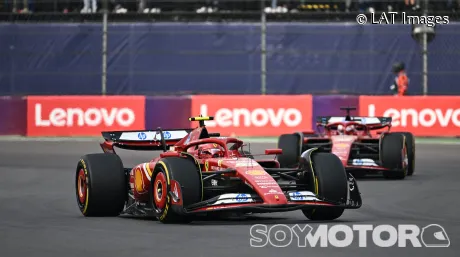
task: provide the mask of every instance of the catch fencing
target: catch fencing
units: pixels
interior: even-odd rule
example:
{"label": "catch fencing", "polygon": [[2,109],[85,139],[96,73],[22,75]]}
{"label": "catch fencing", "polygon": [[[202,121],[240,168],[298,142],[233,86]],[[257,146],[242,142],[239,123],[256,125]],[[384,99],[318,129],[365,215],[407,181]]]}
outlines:
{"label": "catch fencing", "polygon": [[[391,94],[389,87],[395,77],[391,72],[392,64],[397,61],[404,61],[410,81],[409,94],[419,95],[424,93],[422,46],[411,37],[411,25],[358,25],[354,18],[357,12],[328,14],[308,11],[323,8],[341,8],[342,1],[317,1],[311,4],[291,1],[288,8],[298,7],[299,13],[267,13],[263,10],[272,5],[273,1],[220,1],[220,12],[198,13],[204,2],[183,1],[155,2],[162,9],[160,13],[150,8],[148,13],[137,13],[137,2],[122,1],[127,12],[120,12],[82,14],[71,9],[83,6],[83,0],[79,2],[50,0],[46,6],[30,0],[35,6],[36,12],[29,14],[1,13],[2,20],[10,22],[0,24],[0,95],[175,95],[198,94],[329,94],[378,95]],[[430,95],[459,95],[460,89],[457,84],[460,78],[460,24],[455,23],[455,17],[449,13],[451,20],[449,24],[436,26],[436,37],[428,46],[428,88],[426,93]],[[11,4],[3,6],[3,10],[9,10],[14,2],[6,0]],[[22,1],[15,1],[18,12]],[[68,13],[61,13],[69,2]],[[109,2],[112,9],[116,7],[116,3]],[[232,11],[221,12],[226,8]]]}

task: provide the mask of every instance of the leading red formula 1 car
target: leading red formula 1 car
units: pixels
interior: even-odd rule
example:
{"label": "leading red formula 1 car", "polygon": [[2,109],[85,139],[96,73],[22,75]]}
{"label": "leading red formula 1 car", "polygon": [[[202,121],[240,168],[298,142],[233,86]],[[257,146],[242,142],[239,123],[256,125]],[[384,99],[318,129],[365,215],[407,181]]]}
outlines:
{"label": "leading red formula 1 car", "polygon": [[[193,117],[190,121],[199,121],[200,126],[194,129],[159,129],[152,131],[128,131],[102,132],[105,141],[101,145],[104,153],[84,155],[78,163],[76,171],[76,193],[78,206],[84,216],[117,216],[123,214],[151,216],[164,223],[179,223],[192,221],[193,217],[211,212],[252,213],[279,212],[301,210],[307,218],[314,220],[331,220],[339,218],[346,209],[356,209],[361,207],[362,201],[355,179],[346,173],[338,157],[329,153],[319,153],[313,150],[303,153],[301,164],[295,169],[281,169],[276,159],[256,160],[256,156],[243,150],[243,141],[230,137],[220,137],[220,133],[209,133],[204,124],[204,120],[212,120],[212,117]],[[120,158],[115,152],[115,147],[124,149],[162,151],[159,157],[133,167],[125,168]],[[264,155],[276,155],[281,153],[281,149],[266,149]]]}
{"label": "leading red formula 1 car", "polygon": [[[346,111],[347,115],[343,117],[317,117],[317,124],[319,135],[312,132],[299,132],[291,134],[285,134],[280,136],[278,142],[278,147],[284,152],[277,157],[282,167],[295,167],[298,163],[298,159],[302,152],[312,149],[316,149],[321,152],[333,153],[340,158],[347,171],[351,173],[356,177],[361,177],[370,173],[377,173],[382,172],[384,177],[388,179],[403,179],[408,175],[412,175],[415,167],[415,145],[414,136],[408,132],[390,132],[392,119],[391,117],[350,117],[350,111],[357,109],[353,107],[344,107],[340,109]],[[377,131],[377,133],[371,133]]]}

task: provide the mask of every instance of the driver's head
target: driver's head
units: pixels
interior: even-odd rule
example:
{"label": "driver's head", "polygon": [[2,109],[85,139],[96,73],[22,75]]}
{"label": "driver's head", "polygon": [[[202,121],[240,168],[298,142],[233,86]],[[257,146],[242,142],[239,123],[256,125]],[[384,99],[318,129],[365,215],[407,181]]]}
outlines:
{"label": "driver's head", "polygon": [[354,125],[350,125],[346,127],[345,132],[348,136],[349,135],[354,134],[355,130],[355,126]]}
{"label": "driver's head", "polygon": [[337,126],[337,131],[339,135],[343,135],[344,133],[344,126],[340,124]]}
{"label": "driver's head", "polygon": [[199,157],[202,158],[213,158],[224,157],[224,148],[221,146],[217,144],[209,143],[211,144],[204,144],[199,146],[198,149]]}

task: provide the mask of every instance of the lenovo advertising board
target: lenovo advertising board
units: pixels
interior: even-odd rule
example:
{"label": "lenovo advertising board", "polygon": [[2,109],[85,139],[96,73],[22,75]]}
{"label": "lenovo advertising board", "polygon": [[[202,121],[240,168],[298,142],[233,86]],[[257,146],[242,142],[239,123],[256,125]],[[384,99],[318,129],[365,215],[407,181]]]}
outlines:
{"label": "lenovo advertising board", "polygon": [[106,97],[100,96],[30,96],[27,100],[27,136],[101,136],[101,131],[118,130],[137,130],[144,129],[145,125],[145,97],[141,96],[110,96]]}
{"label": "lenovo advertising board", "polygon": [[[201,95],[192,97],[192,108],[191,116],[214,116],[216,120],[205,122],[210,132],[219,132],[223,136],[278,136],[284,133],[289,133],[311,129],[312,113],[312,99],[311,95],[299,95],[295,96],[287,95],[268,95],[264,96],[256,95]],[[195,128],[198,124],[192,122],[191,126]]]}
{"label": "lenovo advertising board", "polygon": [[460,135],[460,97],[454,96],[407,96],[403,97],[387,96],[360,96],[360,115],[365,116],[388,116],[393,118],[392,126],[392,131],[406,131],[411,132],[417,136],[456,136]]}

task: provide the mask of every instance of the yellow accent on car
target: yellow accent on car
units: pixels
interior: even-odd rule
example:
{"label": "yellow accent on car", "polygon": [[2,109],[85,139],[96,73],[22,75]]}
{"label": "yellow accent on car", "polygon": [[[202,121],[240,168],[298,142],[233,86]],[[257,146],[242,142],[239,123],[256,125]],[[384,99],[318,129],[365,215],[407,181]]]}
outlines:
{"label": "yellow accent on car", "polygon": [[168,187],[170,184],[169,172],[166,165],[163,161],[159,161],[158,163],[163,166],[165,172],[166,174]]}
{"label": "yellow accent on car", "polygon": [[213,120],[213,118],[208,116],[202,116],[204,117],[197,116],[199,117],[191,117],[190,116],[189,121],[202,121]]}
{"label": "yellow accent on car", "polygon": [[[89,186],[87,182],[86,189],[86,199],[83,211],[83,214],[86,214],[88,208],[89,196]],[[88,173],[86,164],[82,158],[80,161],[83,167],[85,174],[85,179],[88,180]]]}

